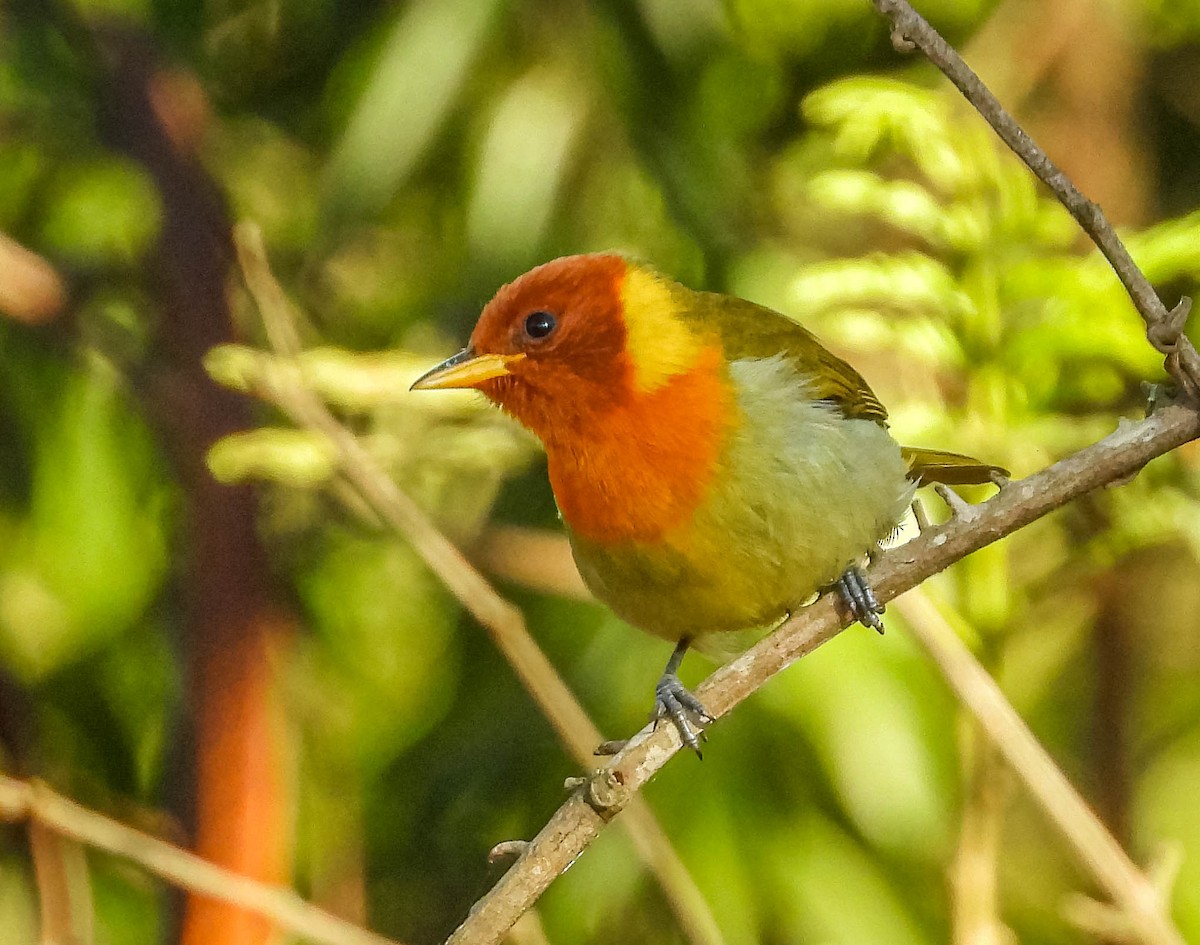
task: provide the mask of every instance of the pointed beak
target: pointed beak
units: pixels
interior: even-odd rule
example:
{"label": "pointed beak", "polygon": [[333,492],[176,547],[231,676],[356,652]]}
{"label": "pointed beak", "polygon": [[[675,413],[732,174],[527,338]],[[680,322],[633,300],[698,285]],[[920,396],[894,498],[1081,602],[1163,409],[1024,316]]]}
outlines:
{"label": "pointed beak", "polygon": [[485,380],[508,375],[512,364],[526,357],[521,353],[507,355],[489,354],[478,355],[469,347],[439,364],[421,376],[411,385],[410,390],[423,390],[465,388],[473,388]]}

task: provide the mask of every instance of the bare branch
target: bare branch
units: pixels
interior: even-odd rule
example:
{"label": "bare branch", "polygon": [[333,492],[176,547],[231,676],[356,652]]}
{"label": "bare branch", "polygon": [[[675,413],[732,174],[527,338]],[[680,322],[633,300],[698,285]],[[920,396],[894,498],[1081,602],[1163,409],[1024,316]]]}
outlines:
{"label": "bare branch", "polygon": [[1134,261],[1098,205],[1085,197],[1005,109],[962,58],[906,0],[872,0],[876,8],[891,22],[893,43],[900,51],[920,50],[952,82],[1006,144],[1058,198],[1108,260],[1146,324],[1149,342],[1166,357],[1166,368],[1192,400],[1200,399],[1200,355],[1182,331],[1192,303],[1185,296],[1169,311]]}
{"label": "bare branch", "polygon": [[[970,553],[1017,530],[1083,494],[1133,474],[1152,459],[1200,436],[1200,416],[1186,407],[1172,404],[1140,422],[1123,422],[1115,433],[1026,479],[1013,482],[976,510],[969,523],[960,518],[927,530],[909,543],[884,553],[868,574],[880,601],[888,601]],[[483,945],[498,942],[512,924],[581,853],[681,746],[673,726],[646,727],[614,758],[587,781],[557,811],[510,870],[478,904],[449,940],[449,945]],[[721,717],[797,659],[818,647],[843,629],[837,601],[827,594],[737,659],[714,672],[695,692],[712,714]],[[1165,931],[1155,942],[1178,942],[1178,934],[1159,916]]]}
{"label": "bare branch", "polygon": [[192,892],[218,899],[268,918],[279,927],[308,940],[325,945],[399,945],[394,941],[348,923],[302,900],[292,890],[269,886],[215,865],[191,853],[83,807],[58,794],[40,782],[24,782],[0,774],[0,820],[11,822],[30,821],[56,834],[130,860],[170,882]]}

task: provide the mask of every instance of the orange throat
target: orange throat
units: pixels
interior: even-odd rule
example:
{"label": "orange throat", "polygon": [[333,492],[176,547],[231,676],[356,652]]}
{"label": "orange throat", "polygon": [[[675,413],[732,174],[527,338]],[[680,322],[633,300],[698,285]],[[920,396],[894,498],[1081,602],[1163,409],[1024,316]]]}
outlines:
{"label": "orange throat", "polygon": [[603,414],[585,430],[547,443],[550,481],[563,518],[577,535],[591,541],[608,544],[632,541],[653,542],[686,525],[707,496],[726,438],[737,421],[733,392],[721,369],[720,351],[707,348],[688,373],[675,375],[651,392],[633,393],[630,400]]}

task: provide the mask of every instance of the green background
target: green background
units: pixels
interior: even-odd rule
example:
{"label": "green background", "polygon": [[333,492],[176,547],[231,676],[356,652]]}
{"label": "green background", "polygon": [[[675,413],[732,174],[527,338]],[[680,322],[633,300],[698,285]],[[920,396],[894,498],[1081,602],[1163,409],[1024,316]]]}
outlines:
{"label": "green background", "polygon": [[[607,249],[630,252],[689,285],[736,293],[795,316],[861,369],[890,411],[898,440],[974,453],[1024,476],[1137,416],[1162,367],[1116,280],[1075,227],[929,65],[894,52],[884,22],[861,0],[426,0],[391,4],[326,0],[101,0],[72,4],[15,0],[0,12],[0,229],[50,261],[71,286],[67,314],[46,327],[0,319],[0,667],[7,770],[38,774],[80,801],[145,826],[152,811],[186,824],[186,639],[186,498],[140,382],[163,361],[161,297],[165,190],[143,163],[112,143],[104,48],[121,29],[177,77],[167,96],[233,218],[256,220],[323,372],[319,388],[393,474],[468,549],[497,524],[555,529],[555,511],[536,444],[478,401],[409,397],[404,380],[462,345],[480,308],[499,284],[556,254]],[[297,889],[406,943],[440,941],[496,878],[485,853],[497,841],[533,835],[563,799],[563,778],[579,773],[498,652],[403,541],[365,523],[329,484],[328,456],[266,405],[255,406],[260,433],[220,444],[211,465],[223,478],[255,481],[271,571],[302,626],[287,642],[280,672]],[[1000,918],[1022,942],[1089,942],[1061,914],[1069,891],[1095,892],[1053,829],[986,752],[942,681],[892,614],[884,639],[856,628],[783,674],[714,730],[703,760],[676,758],[645,792],[731,943],[906,944],[957,941],[953,876],[962,823],[993,788]],[[1085,498],[931,580],[926,588],[1064,769],[1140,863],[1168,847],[1184,857],[1172,904],[1184,938],[1200,940],[1200,468],[1200,452],[1185,446],[1122,487]],[[920,5],[1084,190],[1108,209],[1167,304],[1195,291],[1200,268],[1200,3],[980,3],[931,0]],[[597,606],[505,583],[548,655],[609,738],[640,728],[668,647],[625,626]],[[685,941],[621,831],[608,830],[537,907],[551,943]],[[178,902],[136,867],[91,855],[98,942],[138,945],[169,936]],[[22,833],[0,833],[0,944],[31,941],[38,905]],[[234,312],[247,345],[264,345],[256,313],[229,270]],[[706,667],[692,656],[683,675],[694,683]],[[337,891],[359,889],[354,909]]]}

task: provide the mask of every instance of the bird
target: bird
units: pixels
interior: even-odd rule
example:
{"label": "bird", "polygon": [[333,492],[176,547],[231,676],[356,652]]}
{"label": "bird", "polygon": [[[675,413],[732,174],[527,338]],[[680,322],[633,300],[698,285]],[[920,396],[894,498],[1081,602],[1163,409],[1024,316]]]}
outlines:
{"label": "bird", "polygon": [[959,453],[901,447],[888,432],[886,410],[861,375],[797,322],[767,307],[730,295],[692,290],[634,259],[612,252],[561,257],[532,269],[501,288],[484,308],[465,348],[416,379],[412,390],[475,388],[537,436],[545,448],[549,479],[578,570],[592,594],[628,623],[676,644],[655,688],[653,720],[670,719],[695,753],[712,716],[680,680],[677,672],[689,647],[712,634],[774,626],[825,589],[836,588],[853,618],[882,633],[882,610],[860,566],[895,530],[907,512],[918,484],[984,484],[1008,472]]}

